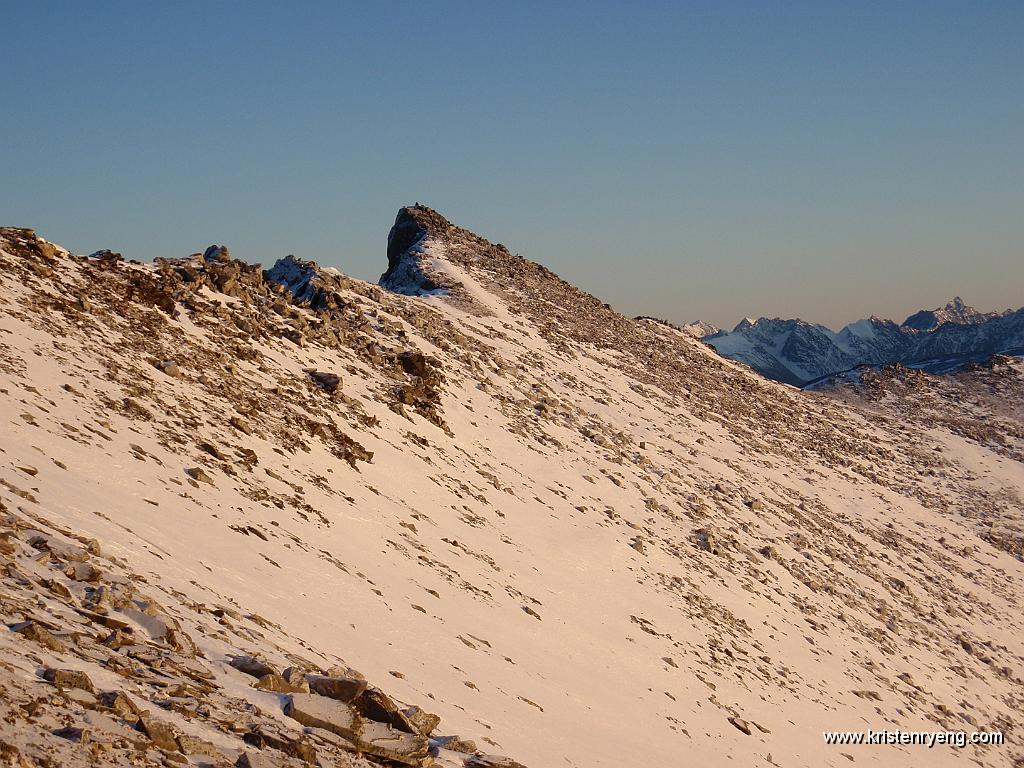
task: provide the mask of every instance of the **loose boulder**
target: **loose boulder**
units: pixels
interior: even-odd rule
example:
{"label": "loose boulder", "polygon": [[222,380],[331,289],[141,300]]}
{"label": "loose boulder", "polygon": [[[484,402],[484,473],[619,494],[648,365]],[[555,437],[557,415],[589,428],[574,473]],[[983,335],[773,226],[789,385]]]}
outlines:
{"label": "loose boulder", "polygon": [[283,714],[309,727],[324,729],[339,736],[355,745],[357,749],[367,754],[411,766],[418,766],[429,753],[429,742],[425,737],[396,730],[388,725],[363,718],[350,706],[340,701],[313,694],[292,694],[285,705]]}
{"label": "loose boulder", "polygon": [[309,690],[322,696],[349,703],[361,696],[367,689],[367,682],[362,679],[351,677],[341,677],[310,674],[305,677]]}

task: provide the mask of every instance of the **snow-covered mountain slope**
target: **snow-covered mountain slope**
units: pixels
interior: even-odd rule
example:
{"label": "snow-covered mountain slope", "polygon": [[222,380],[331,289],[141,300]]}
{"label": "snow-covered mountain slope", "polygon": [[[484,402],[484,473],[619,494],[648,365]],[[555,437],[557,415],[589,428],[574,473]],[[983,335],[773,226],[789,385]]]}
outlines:
{"label": "snow-covered mountain slope", "polygon": [[[941,428],[967,438],[1009,459],[1024,463],[1024,359],[1018,357],[994,356],[983,363],[971,363],[956,371],[941,376],[895,364],[875,368],[863,367],[834,376],[817,384],[814,390],[835,396],[868,413],[886,412],[891,418],[926,429]],[[1024,555],[1024,548],[1017,553]]]}
{"label": "snow-covered mountain slope", "polygon": [[762,319],[757,320],[743,319],[731,333],[722,333],[705,338],[707,343],[724,356],[747,364],[769,378],[798,386],[820,375],[819,371],[837,371],[851,367],[855,359],[836,344],[836,335],[824,326],[810,324],[800,320]]}
{"label": "snow-covered mountain slope", "polygon": [[[0,641],[0,739],[25,757],[71,765],[87,737],[100,764],[164,764],[212,751],[220,761],[269,766],[310,758],[358,766],[390,759],[445,766],[513,766],[494,752],[529,766],[780,765],[1014,765],[1022,699],[1024,565],[1018,558],[1022,465],[959,434],[886,420],[827,396],[784,388],[720,357],[681,329],[624,317],[549,272],[419,206],[400,211],[381,288],[289,256],[264,273],[214,246],[203,255],[146,266],[107,253],[76,257],[23,230],[0,229],[0,474],[5,570],[0,603],[9,632]],[[1002,729],[1009,745],[956,748],[825,746],[822,730]],[[75,692],[65,672],[60,696],[43,668],[84,670],[96,693]],[[351,667],[380,687],[354,696]]]}
{"label": "snow-covered mountain slope", "polygon": [[1024,309],[999,313],[982,313],[967,305],[958,297],[941,309],[919,311],[899,326],[891,321],[873,317],[854,322],[837,332],[799,320],[768,319],[742,320],[733,331],[708,334],[703,339],[723,356],[745,363],[766,377],[798,386],[803,386],[835,373],[850,370],[860,365],[880,365],[898,362],[932,372],[956,370],[969,363],[982,361],[994,354],[1013,353],[1024,348]]}

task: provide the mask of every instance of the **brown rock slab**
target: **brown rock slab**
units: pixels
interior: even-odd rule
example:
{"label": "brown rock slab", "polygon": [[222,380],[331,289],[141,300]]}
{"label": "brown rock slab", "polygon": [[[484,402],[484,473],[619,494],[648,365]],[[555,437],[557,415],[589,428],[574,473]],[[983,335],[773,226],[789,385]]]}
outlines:
{"label": "brown rock slab", "polygon": [[354,700],[353,705],[362,716],[368,719],[389,724],[399,730],[413,734],[419,733],[415,726],[392,699],[378,689],[372,688],[364,691],[358,698]]}
{"label": "brown rock slab", "polygon": [[86,709],[95,709],[98,705],[98,699],[94,694],[81,689],[63,689],[64,695],[72,702],[76,703]]}
{"label": "brown rock slab", "polygon": [[29,621],[13,626],[11,630],[31,640],[32,640],[57,653],[63,653],[67,651],[67,647],[48,630],[36,622]]}
{"label": "brown rock slab", "polygon": [[445,737],[441,745],[447,750],[470,754],[477,752],[478,748],[475,742],[468,739],[464,739],[458,736]]}
{"label": "brown rock slab", "polygon": [[292,694],[284,706],[284,714],[306,726],[323,729],[341,736],[350,741],[355,742],[358,736],[361,718],[353,709],[343,702],[312,694]]}
{"label": "brown rock slab", "polygon": [[236,768],[281,768],[282,762],[262,753],[258,751],[246,751],[241,754],[234,764]]}
{"label": "brown rock slab", "polygon": [[34,549],[49,551],[54,558],[64,561],[83,562],[89,558],[89,553],[85,548],[65,542],[54,536],[36,532],[28,538],[28,542]]}
{"label": "brown rock slab", "polygon": [[90,740],[88,730],[84,728],[71,726],[73,727],[65,727],[54,731],[54,735],[67,740],[84,745],[88,744]]}
{"label": "brown rock slab", "polygon": [[220,754],[220,750],[212,743],[186,734],[181,734],[176,738],[181,752],[186,755],[204,755],[215,756]]}
{"label": "brown rock slab", "polygon": [[173,752],[178,750],[178,745],[174,728],[167,722],[153,719],[147,715],[143,715],[139,720],[138,729],[143,733],[152,741],[154,745],[166,751]]}
{"label": "brown rock slab", "polygon": [[198,482],[203,482],[214,486],[213,478],[200,467],[194,467],[192,468],[187,468],[185,471],[187,475]]}
{"label": "brown rock slab", "polygon": [[269,691],[280,693],[306,693],[310,692],[310,685],[304,680],[300,681],[296,679],[294,684],[281,675],[271,674],[263,676],[253,684],[254,687]]}
{"label": "brown rock slab", "polygon": [[341,385],[341,377],[333,373],[320,371],[309,368],[306,372],[314,381],[326,391],[332,394],[338,390]]}
{"label": "brown rock slab", "polygon": [[508,757],[493,755],[473,755],[466,759],[464,764],[465,768],[527,768],[524,765]]}
{"label": "brown rock slab", "polygon": [[132,700],[124,693],[120,691],[108,691],[100,694],[99,699],[100,703],[124,719],[133,720],[139,718],[141,713]]}
{"label": "brown rock slab", "polygon": [[746,721],[740,718],[731,715],[728,720],[734,727],[747,735],[751,735],[751,731],[750,724]]}
{"label": "brown rock slab", "polygon": [[43,678],[60,689],[78,689],[92,693],[95,690],[92,682],[86,673],[79,670],[63,669],[55,669],[47,668],[44,672]]}
{"label": "brown rock slab", "polygon": [[424,737],[399,731],[386,724],[365,719],[348,705],[340,701],[313,694],[293,694],[285,705],[284,714],[305,725],[329,731],[351,742],[361,751],[367,754],[408,765],[417,766],[428,754],[430,742]]}
{"label": "brown rock slab", "polygon": [[421,735],[429,737],[434,730],[441,722],[441,718],[435,714],[430,713],[423,710],[417,706],[412,706],[402,710],[402,713],[413,726],[417,732]]}
{"label": "brown rock slab", "polygon": [[64,572],[67,577],[73,581],[86,582],[99,582],[104,575],[100,569],[88,562],[71,562],[67,567]]}
{"label": "brown rock slab", "polygon": [[275,667],[265,660],[252,656],[234,656],[229,659],[229,664],[236,669],[257,678],[262,678],[268,675],[282,676],[280,670]]}
{"label": "brown rock slab", "polygon": [[337,677],[342,677],[355,678],[361,680],[366,680],[366,677],[362,673],[355,669],[346,665],[333,665],[326,672],[326,676]]}
{"label": "brown rock slab", "polygon": [[338,677],[309,674],[305,677],[310,691],[320,695],[348,703],[353,701],[362,695],[367,689],[367,684],[365,680],[351,677]]}

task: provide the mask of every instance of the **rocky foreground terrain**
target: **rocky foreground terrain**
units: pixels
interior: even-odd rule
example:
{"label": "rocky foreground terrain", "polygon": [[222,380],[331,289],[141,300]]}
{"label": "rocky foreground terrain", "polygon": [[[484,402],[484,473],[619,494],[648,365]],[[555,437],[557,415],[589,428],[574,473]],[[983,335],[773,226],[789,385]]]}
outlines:
{"label": "rocky foreground terrain", "polygon": [[[805,393],[770,382],[717,355],[689,333],[652,320],[625,318],[550,272],[417,206],[401,210],[388,241],[388,270],[376,286],[289,256],[266,271],[214,246],[188,257],[144,265],[110,252],[75,256],[23,229],[0,229],[0,612],[0,758],[12,765],[462,766],[476,768],[707,765],[1021,765],[1024,700],[1024,574],[1019,433],[999,441],[964,412],[961,429],[904,411],[864,383]],[[1002,746],[825,746],[821,731],[1000,729]],[[1002,398],[995,393],[976,406],[986,415]]]}

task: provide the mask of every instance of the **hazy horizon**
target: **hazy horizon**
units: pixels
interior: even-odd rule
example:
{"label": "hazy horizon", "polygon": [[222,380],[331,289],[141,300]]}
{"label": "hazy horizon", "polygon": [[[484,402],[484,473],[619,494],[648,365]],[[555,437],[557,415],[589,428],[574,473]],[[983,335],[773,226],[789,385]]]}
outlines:
{"label": "hazy horizon", "polygon": [[385,268],[385,237],[399,206],[420,200],[460,225],[546,266],[627,314],[655,315],[680,323],[701,319],[731,329],[743,316],[797,317],[835,329],[872,314],[900,322],[916,310],[940,307],[957,295],[983,312],[1024,306],[1024,52],[1024,7],[1014,3],[865,5],[854,8],[832,3],[648,5],[523,5],[497,10],[457,2],[425,15],[421,6],[397,3],[371,10],[316,3],[287,11],[258,1],[244,6],[47,5],[9,8],[8,66],[0,90],[5,106],[0,224],[27,226],[79,253],[108,247],[135,258],[185,255],[218,241],[240,258],[266,265],[289,252],[373,281]]}

